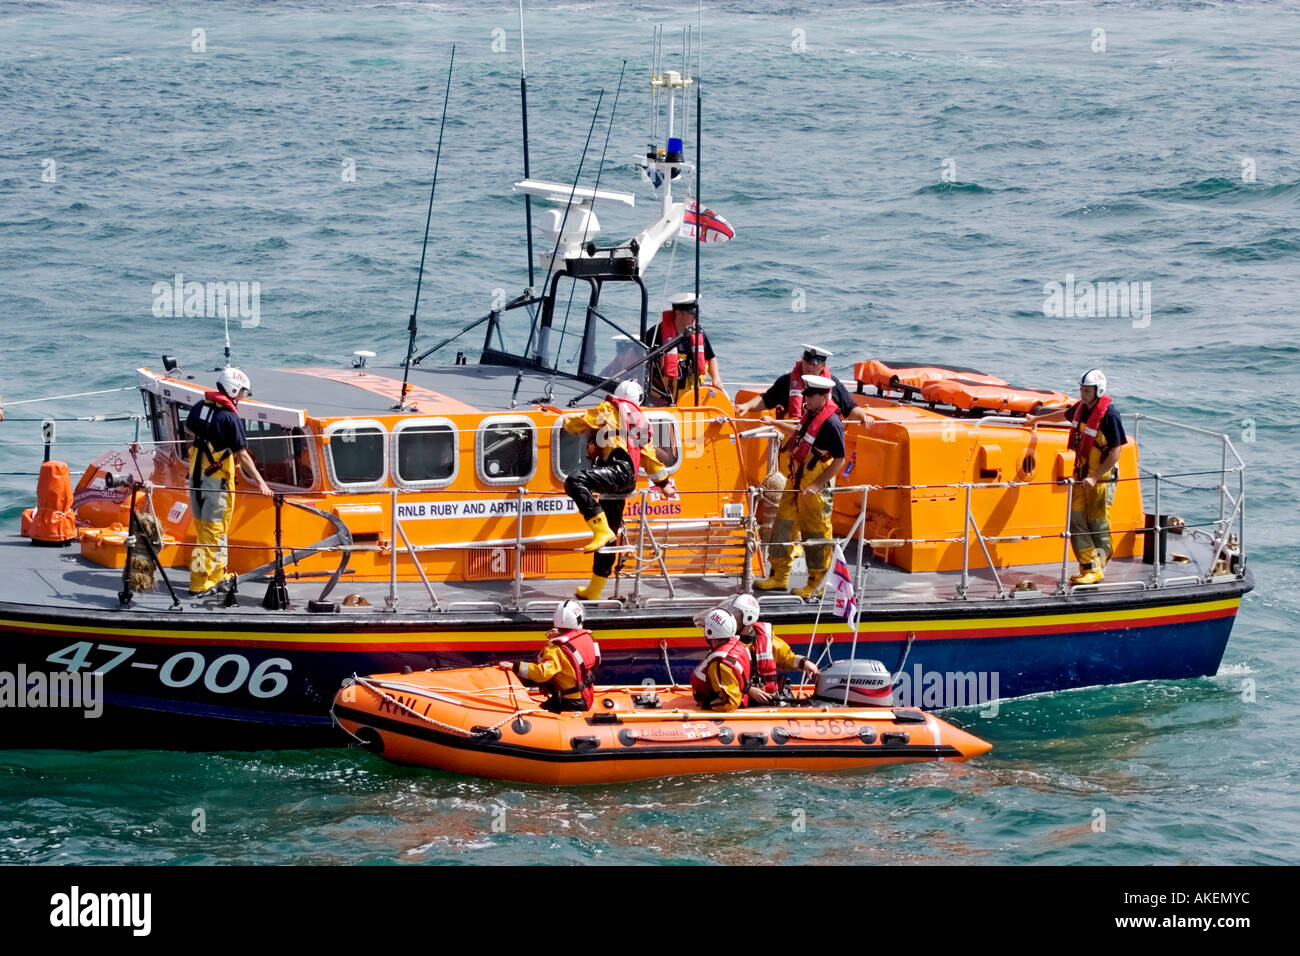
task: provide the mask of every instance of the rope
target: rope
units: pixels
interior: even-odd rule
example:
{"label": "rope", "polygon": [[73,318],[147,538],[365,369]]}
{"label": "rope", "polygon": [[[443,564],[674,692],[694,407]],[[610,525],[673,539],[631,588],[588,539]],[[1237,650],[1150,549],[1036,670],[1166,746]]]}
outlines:
{"label": "rope", "polygon": [[99,395],[122,391],[137,389],[140,386],[133,385],[81,393],[75,393],[63,395],[14,401],[3,403],[9,407],[28,404]]}
{"label": "rope", "polygon": [[672,675],[667,648],[666,639],[660,639],[659,646],[661,652],[662,658],[668,677],[668,683],[675,686],[676,682]]}
{"label": "rope", "polygon": [[[439,728],[466,737],[482,736],[482,732],[476,733],[446,723],[420,713],[387,693],[367,678],[358,677],[354,674],[354,681],[366,687],[389,703],[415,717]],[[518,718],[528,714],[545,713],[539,707],[528,709],[518,709],[487,729],[493,731]],[[458,693],[453,690],[448,690],[447,693]]]}

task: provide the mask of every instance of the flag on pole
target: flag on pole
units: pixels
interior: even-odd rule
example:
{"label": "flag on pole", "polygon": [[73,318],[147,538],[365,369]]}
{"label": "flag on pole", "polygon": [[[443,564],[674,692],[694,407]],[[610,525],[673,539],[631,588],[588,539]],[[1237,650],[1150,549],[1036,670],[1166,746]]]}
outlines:
{"label": "flag on pole", "polygon": [[849,624],[856,633],[858,624],[858,605],[853,586],[851,573],[841,547],[838,543],[834,546],[832,566],[830,573],[830,585],[835,597],[835,613]]}

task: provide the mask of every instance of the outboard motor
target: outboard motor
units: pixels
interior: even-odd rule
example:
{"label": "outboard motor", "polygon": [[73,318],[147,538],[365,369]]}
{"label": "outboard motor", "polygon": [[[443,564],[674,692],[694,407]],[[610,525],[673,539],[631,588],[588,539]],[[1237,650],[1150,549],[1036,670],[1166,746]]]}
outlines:
{"label": "outboard motor", "polygon": [[813,700],[818,703],[845,706],[845,689],[848,688],[847,705],[852,706],[891,707],[893,703],[893,674],[878,660],[835,661],[820,672],[815,685]]}

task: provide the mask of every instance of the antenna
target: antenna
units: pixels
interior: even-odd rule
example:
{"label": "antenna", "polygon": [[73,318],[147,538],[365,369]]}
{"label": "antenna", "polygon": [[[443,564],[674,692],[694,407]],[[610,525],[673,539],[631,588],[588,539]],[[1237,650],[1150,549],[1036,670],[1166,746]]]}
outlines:
{"label": "antenna", "polygon": [[[523,0],[519,1],[519,11],[521,59],[520,84],[524,179],[530,179],[529,143],[527,119],[526,80],[526,61],[523,13]],[[534,287],[534,261],[531,204],[531,196],[525,194],[526,230],[529,285],[530,292]]]}
{"label": "antenna", "polygon": [[[569,213],[573,206],[574,196],[576,192],[594,128],[599,115],[604,93],[603,88],[600,92],[580,161],[559,228],[557,232],[555,246],[550,257],[546,279],[543,288],[543,295],[550,284],[550,280]],[[521,385],[524,370],[522,366],[517,374],[511,398],[511,408],[515,407],[518,392]],[[529,339],[525,352],[525,356],[531,349],[538,318],[534,316],[530,329]],[[558,370],[558,348],[557,351],[556,368],[551,371]]]}
{"label": "antenna", "polygon": [[407,356],[404,365],[403,381],[398,403],[394,408],[399,411],[404,408],[409,386],[408,381],[417,330],[417,322],[418,306],[427,251],[427,244],[430,228],[432,210],[440,161],[441,149],[454,63],[455,45],[452,44],[446,87],[433,176],[427,215],[414,304],[408,325],[409,336]]}
{"label": "antenna", "polygon": [[[697,330],[703,335],[700,300],[700,254],[703,231],[701,221],[704,209],[702,202],[701,186],[702,102],[701,80],[698,72],[695,79],[696,91],[696,145],[695,194],[696,216],[695,239],[695,314]],[[700,28],[697,38],[697,48],[702,56],[702,0],[700,0],[699,10]],[[699,382],[704,370],[697,369],[695,380],[695,405],[699,406]]]}

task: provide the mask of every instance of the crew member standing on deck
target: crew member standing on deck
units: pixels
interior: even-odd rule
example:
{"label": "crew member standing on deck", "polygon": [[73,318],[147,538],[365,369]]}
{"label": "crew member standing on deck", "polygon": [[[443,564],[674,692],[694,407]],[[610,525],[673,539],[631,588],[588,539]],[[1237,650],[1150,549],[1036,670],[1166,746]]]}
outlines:
{"label": "crew member standing on deck", "polygon": [[746,705],[747,691],[751,681],[751,658],[748,650],[737,634],[735,617],[725,608],[714,608],[705,615],[703,628],[710,650],[691,675],[690,685],[697,704],[702,708],[722,712],[734,711]]}
{"label": "crew member standing on deck", "polygon": [[831,397],[842,419],[864,422],[869,420],[865,409],[856,405],[847,389],[840,380],[827,371],[827,361],[834,353],[819,346],[804,344],[801,357],[790,372],[779,377],[763,394],[750,399],[735,408],[738,417],[763,409],[777,410],[781,417],[795,421],[801,420],[803,411],[804,377],[810,375],[830,378],[834,384]]}
{"label": "crew member standing on deck", "polygon": [[694,293],[683,293],[673,297],[671,310],[664,312],[660,324],[648,333],[645,344],[652,350],[690,330],[688,346],[685,352],[669,352],[660,358],[652,375],[652,393],[665,396],[667,404],[675,404],[682,395],[702,383],[703,372],[707,370],[713,387],[725,393],[718,360],[707,336],[697,325],[698,311]]}
{"label": "crew member standing on deck", "polygon": [[592,539],[582,550],[594,551],[592,577],[588,585],[577,589],[576,596],[585,600],[599,600],[614,565],[615,555],[600,550],[615,541],[617,532],[621,526],[626,496],[634,493],[638,473],[644,463],[647,475],[667,499],[676,499],[676,490],[651,441],[649,424],[639,404],[643,396],[641,386],[633,381],[621,382],[615,392],[595,408],[563,419],[565,431],[586,435],[586,454],[592,466],[565,479],[565,491],[574,502],[592,530]]}
{"label": "crew member standing on deck", "polygon": [[762,590],[784,590],[788,588],[792,562],[791,543],[797,538],[804,540],[808,567],[807,585],[792,592],[806,601],[818,593],[824,576],[830,565],[831,544],[806,544],[812,540],[826,540],[831,537],[832,489],[836,478],[845,466],[844,426],[830,392],[834,385],[833,379],[807,374],[803,379],[803,416],[797,427],[782,421],[772,423],[788,436],[782,448],[787,480],[773,529],[770,547],[772,574],[754,586]]}
{"label": "crew member standing on deck", "polygon": [[595,674],[600,665],[600,650],[590,631],[584,628],[583,606],[576,601],[566,600],[557,605],[553,618],[553,627],[547,634],[547,642],[538,653],[534,662],[500,661],[498,667],[516,674],[521,679],[536,683],[549,691],[550,697],[542,706],[553,712],[589,710],[594,702]]}
{"label": "crew member standing on deck", "polygon": [[749,704],[765,705],[776,701],[780,690],[779,674],[784,671],[802,670],[814,679],[821,673],[816,664],[805,656],[795,654],[785,642],[774,634],[771,624],[760,620],[760,604],[752,594],[739,594],[725,606],[736,620],[738,636],[750,652],[752,662],[748,698]]}
{"label": "crew member standing on deck", "polygon": [[1109,510],[1114,498],[1122,447],[1127,441],[1120,414],[1107,393],[1107,380],[1100,368],[1086,371],[1080,380],[1080,401],[1065,409],[1026,418],[1027,423],[1069,421],[1072,426],[1068,446],[1075,451],[1074,481],[1071,496],[1070,529],[1072,546],[1079,564],[1079,572],[1071,577],[1072,584],[1096,584],[1103,580],[1105,567],[1113,551],[1109,519]]}
{"label": "crew member standing on deck", "polygon": [[191,407],[185,426],[195,438],[189,453],[189,490],[195,537],[190,568],[190,594],[198,597],[227,588],[227,540],[234,509],[235,476],[241,464],[253,478],[261,495],[272,495],[248,451],[243,423],[237,412],[237,403],[252,390],[248,377],[237,368],[227,367],[218,375],[216,391],[205,392],[204,400]]}

